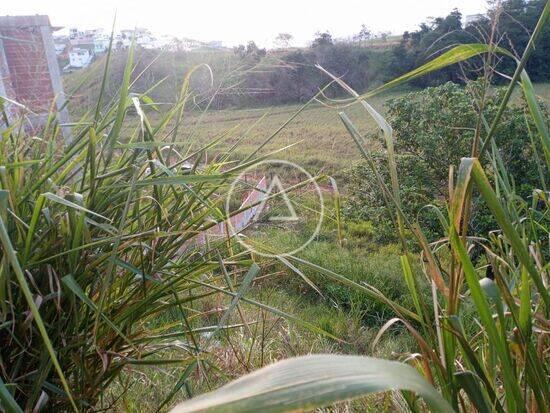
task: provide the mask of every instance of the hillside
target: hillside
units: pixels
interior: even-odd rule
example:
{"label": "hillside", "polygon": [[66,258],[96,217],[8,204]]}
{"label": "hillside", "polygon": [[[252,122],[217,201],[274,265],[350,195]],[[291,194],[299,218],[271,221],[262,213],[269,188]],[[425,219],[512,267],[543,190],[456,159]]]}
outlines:
{"label": "hillside", "polygon": [[[193,75],[191,82],[196,104],[203,107],[212,99],[211,106],[217,109],[232,107],[255,107],[306,102],[330,79],[314,66],[318,63],[331,72],[344,78],[351,86],[360,91],[383,83],[387,78],[386,68],[391,55],[391,49],[368,44],[338,43],[314,47],[269,51],[249,45],[245,50],[201,50],[182,52],[145,50],[141,49],[136,50],[136,64],[133,77],[135,81],[133,89],[139,92],[149,91],[149,95],[157,102],[174,102],[185,74],[195,67],[202,65]],[[95,101],[101,84],[105,60],[105,56],[86,69],[69,74],[64,77],[65,88],[68,93],[75,93],[75,101],[82,107],[73,109],[77,113]],[[127,58],[127,51],[114,52],[111,64],[107,94],[110,98],[122,80],[124,64]],[[325,91],[330,96],[337,96],[337,88]]]}

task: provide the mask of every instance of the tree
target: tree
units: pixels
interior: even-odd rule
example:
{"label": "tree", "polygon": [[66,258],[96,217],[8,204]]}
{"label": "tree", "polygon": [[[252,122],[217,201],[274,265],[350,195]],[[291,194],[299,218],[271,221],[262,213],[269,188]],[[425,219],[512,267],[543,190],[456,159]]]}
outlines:
{"label": "tree", "polygon": [[241,58],[244,58],[246,55],[246,47],[243,45],[241,44],[233,48],[233,53]]}
{"label": "tree", "polygon": [[385,32],[379,32],[376,37],[380,39],[384,42],[386,42],[388,38],[391,34],[392,33],[387,31]]}
{"label": "tree", "polygon": [[286,48],[290,47],[291,42],[293,38],[292,34],[286,33],[279,33],[275,39],[275,44],[280,48]]}
{"label": "tree", "polygon": [[353,36],[353,40],[357,42],[363,42],[368,40],[372,38],[372,33],[365,24],[362,24],[361,29],[358,33]]}
{"label": "tree", "polygon": [[251,58],[254,60],[258,60],[267,54],[265,48],[262,49],[258,47],[254,41],[249,41],[246,46],[246,47],[242,44],[238,46],[233,48],[234,53],[242,59],[245,58]]}
{"label": "tree", "polygon": [[[392,78],[401,75],[421,65],[454,46],[467,43],[486,43],[494,29],[494,42],[511,51],[518,57],[522,56],[529,39],[548,0],[503,0],[492,2],[486,18],[477,19],[475,23],[462,27],[462,14],[455,9],[445,17],[436,18],[420,25],[419,30],[409,33],[407,38],[403,37],[400,45],[394,49],[394,56],[390,65]],[[544,81],[550,79],[550,25],[546,25],[540,34],[536,46],[527,62],[526,69],[533,81]],[[413,84],[423,87],[439,85],[448,81],[463,82],[465,76],[474,80],[479,74],[480,58],[469,61],[461,66],[456,65],[414,80]],[[510,57],[498,61],[496,69],[500,72],[510,76],[517,65]],[[495,82],[508,81],[500,76],[495,76]],[[469,65],[473,70],[462,72]]]}
{"label": "tree", "polygon": [[331,34],[327,31],[323,32],[317,32],[315,38],[312,43],[311,47],[314,48],[320,46],[330,46],[334,44],[334,42]]}

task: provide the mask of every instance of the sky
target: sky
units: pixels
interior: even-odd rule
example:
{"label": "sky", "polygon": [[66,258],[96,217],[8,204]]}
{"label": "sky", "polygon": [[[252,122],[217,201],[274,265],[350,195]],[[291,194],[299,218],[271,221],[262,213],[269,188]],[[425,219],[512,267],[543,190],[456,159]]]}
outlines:
{"label": "sky", "polygon": [[0,15],[48,14],[53,25],[85,29],[98,28],[110,29],[116,10],[117,16],[117,29],[130,29],[136,27],[146,27],[159,36],[164,34],[206,41],[221,40],[227,47],[253,40],[262,47],[271,47],[277,34],[283,32],[292,34],[294,38],[293,45],[301,46],[312,40],[316,32],[329,30],[335,38],[350,36],[358,32],[364,23],[373,32],[388,32],[399,34],[406,30],[414,30],[430,17],[444,16],[456,7],[465,15],[483,13],[487,8],[485,0],[274,0],[267,1],[255,0],[102,0],[1,0]]}

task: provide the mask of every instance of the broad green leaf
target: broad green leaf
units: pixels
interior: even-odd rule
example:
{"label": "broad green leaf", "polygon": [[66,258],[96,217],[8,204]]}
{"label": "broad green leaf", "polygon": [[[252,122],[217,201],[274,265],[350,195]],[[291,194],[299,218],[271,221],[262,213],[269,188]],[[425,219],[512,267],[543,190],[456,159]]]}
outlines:
{"label": "broad green leaf", "polygon": [[480,413],[489,413],[494,410],[490,408],[490,404],[483,392],[480,380],[470,371],[456,373],[455,377],[458,382],[462,388],[467,393],[470,400],[476,409]]}
{"label": "broad green leaf", "polygon": [[195,398],[181,404],[172,410],[172,413],[213,412],[237,413],[256,412],[268,413],[291,412],[304,412],[335,403],[361,397],[373,393],[391,390],[405,390],[414,392],[423,397],[426,403],[433,412],[452,413],[453,409],[429,383],[414,369],[406,364],[368,357],[333,355],[313,355],[284,360],[263,368],[234,381],[217,390]]}

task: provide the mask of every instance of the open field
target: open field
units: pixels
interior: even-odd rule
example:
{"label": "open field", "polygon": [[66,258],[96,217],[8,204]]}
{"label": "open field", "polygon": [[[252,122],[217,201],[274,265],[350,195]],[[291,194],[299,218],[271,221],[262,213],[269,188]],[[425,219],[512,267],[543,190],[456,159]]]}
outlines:
{"label": "open field", "polygon": [[[340,120],[337,109],[323,106],[317,102],[308,106],[265,146],[260,153],[265,154],[292,145],[274,157],[300,164],[312,173],[321,172],[332,174],[342,172],[342,167],[350,166],[354,162],[359,161],[360,157],[356,147]],[[222,152],[240,141],[233,155],[237,158],[243,158],[249,154],[274,133],[300,109],[302,105],[284,105],[270,108],[211,110],[201,114],[195,111],[186,113],[176,141],[181,142],[190,142],[192,150],[215,138],[227,133],[227,137],[210,152],[213,154]],[[365,137],[372,137],[376,131],[376,125],[360,105],[355,105],[345,109],[346,113],[351,117]],[[390,99],[402,96],[404,92],[392,92],[373,98],[370,102],[380,113],[385,113],[385,103]],[[372,140],[372,145],[378,147],[380,141]]]}
{"label": "open field", "polygon": [[[504,0],[490,3],[481,14],[463,15],[458,5],[446,16],[425,18],[415,31],[401,31],[417,13],[393,6],[377,17],[373,6],[302,9],[278,3],[265,8],[230,2],[213,10],[157,3],[152,10],[129,0],[116,0],[123,13],[107,35],[106,27],[90,30],[76,26],[86,12],[87,24],[101,24],[84,7],[70,20],[52,25],[48,15],[0,17],[0,78],[0,412],[180,413],[533,412],[550,412],[550,339],[550,245],[550,0]],[[378,22],[392,21],[392,32],[372,31],[355,21],[362,16]],[[133,30],[117,29],[130,18],[141,24]],[[304,34],[325,27],[335,31],[318,31],[306,47]],[[147,28],[149,23],[167,32],[160,36]]]}
{"label": "open field", "polygon": [[[315,103],[307,107],[289,124],[263,149],[262,153],[277,150],[290,145],[295,145],[278,154],[275,157],[298,163],[313,173],[321,171],[340,177],[345,168],[360,160],[358,150],[338,117],[338,110]],[[184,122],[188,125],[192,125],[190,133],[183,132],[183,141],[188,138],[197,146],[230,130],[230,135],[216,151],[230,147],[245,135],[236,152],[237,156],[244,156],[252,151],[290,118],[302,106],[298,105],[287,105],[270,108],[223,110],[209,111],[202,115],[192,112]],[[381,148],[381,141],[375,138],[376,125],[360,105],[355,105],[344,109],[364,136],[370,138],[369,142],[375,148]],[[370,104],[384,116],[386,110],[386,103],[391,99],[403,96],[408,91],[394,91],[369,99]],[[538,95],[548,105],[550,101],[550,83],[535,84]]]}

